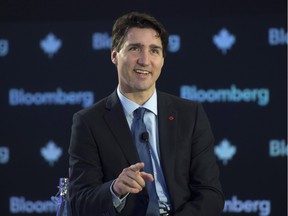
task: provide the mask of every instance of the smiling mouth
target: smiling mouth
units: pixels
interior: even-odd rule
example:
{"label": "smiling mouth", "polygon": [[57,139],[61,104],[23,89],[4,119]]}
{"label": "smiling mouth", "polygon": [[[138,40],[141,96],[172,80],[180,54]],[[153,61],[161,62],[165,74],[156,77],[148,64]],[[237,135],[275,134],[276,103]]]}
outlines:
{"label": "smiling mouth", "polygon": [[137,69],[139,70],[134,70],[136,73],[141,74],[149,74],[149,72],[144,70],[141,70]]}

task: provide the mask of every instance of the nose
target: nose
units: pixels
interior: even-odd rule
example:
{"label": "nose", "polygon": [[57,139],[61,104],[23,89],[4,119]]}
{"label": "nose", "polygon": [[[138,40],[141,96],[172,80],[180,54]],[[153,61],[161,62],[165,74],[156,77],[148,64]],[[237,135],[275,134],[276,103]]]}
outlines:
{"label": "nose", "polygon": [[144,50],[140,53],[138,60],[137,61],[138,64],[142,66],[146,66],[149,65],[149,52]]}

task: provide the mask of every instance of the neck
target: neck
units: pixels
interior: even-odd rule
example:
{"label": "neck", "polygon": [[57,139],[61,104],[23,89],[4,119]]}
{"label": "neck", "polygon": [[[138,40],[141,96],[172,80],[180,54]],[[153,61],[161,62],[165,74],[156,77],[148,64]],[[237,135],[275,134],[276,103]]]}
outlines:
{"label": "neck", "polygon": [[123,89],[119,88],[120,92],[126,97],[139,105],[143,105],[145,103],[150,99],[153,94],[155,90],[154,88],[153,91],[143,91],[127,92],[121,90]]}

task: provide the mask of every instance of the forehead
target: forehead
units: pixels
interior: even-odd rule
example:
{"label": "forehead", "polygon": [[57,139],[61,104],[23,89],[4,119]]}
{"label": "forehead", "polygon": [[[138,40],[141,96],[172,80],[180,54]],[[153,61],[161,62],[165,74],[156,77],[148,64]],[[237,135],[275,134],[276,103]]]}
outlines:
{"label": "forehead", "polygon": [[162,46],[161,39],[158,34],[154,29],[150,28],[138,28],[134,27],[134,28],[129,29],[124,40],[124,44],[139,43],[145,45],[155,44],[155,45],[163,47]]}

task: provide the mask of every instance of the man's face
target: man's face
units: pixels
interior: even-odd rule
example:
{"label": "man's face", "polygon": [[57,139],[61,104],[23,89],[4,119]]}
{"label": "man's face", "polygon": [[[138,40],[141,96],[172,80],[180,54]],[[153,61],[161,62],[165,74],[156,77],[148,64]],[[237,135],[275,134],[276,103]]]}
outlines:
{"label": "man's face", "polygon": [[130,93],[143,92],[152,93],[155,88],[155,83],[160,75],[162,67],[164,63],[164,59],[162,49],[161,39],[157,35],[156,31],[152,29],[148,28],[130,28],[124,40],[123,45],[119,52],[115,50],[112,51],[111,56],[112,62],[117,66],[118,74],[118,78],[120,89],[122,93]]}

